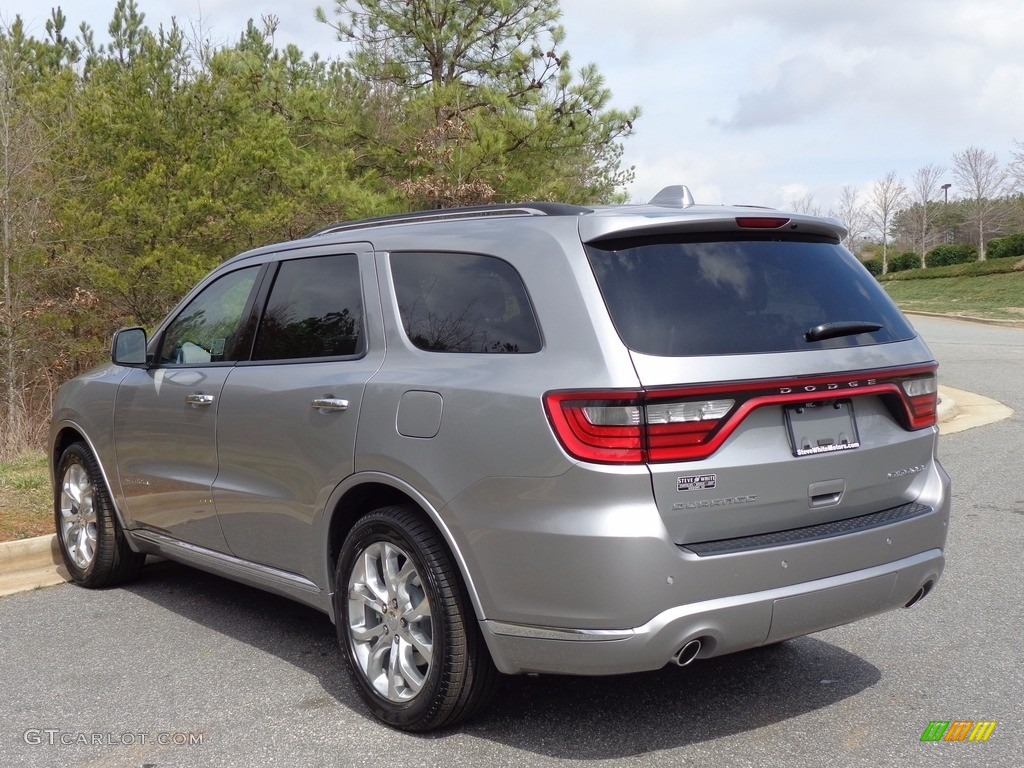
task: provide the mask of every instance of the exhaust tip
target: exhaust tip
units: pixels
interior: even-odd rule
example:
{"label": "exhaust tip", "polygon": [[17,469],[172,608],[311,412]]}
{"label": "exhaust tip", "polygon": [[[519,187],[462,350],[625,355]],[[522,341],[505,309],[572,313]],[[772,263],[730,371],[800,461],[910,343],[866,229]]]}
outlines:
{"label": "exhaust tip", "polygon": [[929,581],[920,587],[910,600],[905,604],[904,608],[911,608],[923,599],[931,590],[933,586],[933,581]]}
{"label": "exhaust tip", "polygon": [[676,665],[683,667],[691,663],[698,655],[703,645],[701,639],[695,639],[688,642],[673,656],[673,660]]}

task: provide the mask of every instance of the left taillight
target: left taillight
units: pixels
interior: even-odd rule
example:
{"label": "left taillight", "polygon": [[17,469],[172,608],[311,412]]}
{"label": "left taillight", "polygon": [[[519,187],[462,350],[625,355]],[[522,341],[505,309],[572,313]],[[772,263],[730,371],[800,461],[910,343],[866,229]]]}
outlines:
{"label": "left taillight", "polygon": [[619,464],[644,463],[642,408],[639,393],[605,392],[563,392],[546,394],[544,401],[548,417],[559,440],[569,454],[584,461]]}
{"label": "left taillight", "polygon": [[595,393],[564,392],[547,394],[545,404],[549,419],[560,442],[571,455],[582,460],[603,463],[625,464],[695,459],[707,453],[705,447],[712,436],[735,407],[735,399],[725,398],[667,399],[663,397],[652,398],[645,392],[599,392]]}

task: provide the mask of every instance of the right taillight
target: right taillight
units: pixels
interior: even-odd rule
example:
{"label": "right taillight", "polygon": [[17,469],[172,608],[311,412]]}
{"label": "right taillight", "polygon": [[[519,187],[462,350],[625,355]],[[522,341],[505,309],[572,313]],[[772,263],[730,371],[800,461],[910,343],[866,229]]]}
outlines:
{"label": "right taillight", "polygon": [[936,364],[930,364],[916,368],[750,382],[738,382],[662,389],[549,392],[544,398],[545,409],[555,434],[563,448],[576,459],[598,463],[631,464],[701,460],[713,455],[752,410],[763,407],[847,399],[871,395],[881,397],[905,429],[921,430],[936,424],[937,402]]}
{"label": "right taillight", "polygon": [[909,425],[911,429],[920,429],[936,424],[938,399],[938,389],[937,378],[934,371],[926,375],[900,380],[900,386],[908,409]]}

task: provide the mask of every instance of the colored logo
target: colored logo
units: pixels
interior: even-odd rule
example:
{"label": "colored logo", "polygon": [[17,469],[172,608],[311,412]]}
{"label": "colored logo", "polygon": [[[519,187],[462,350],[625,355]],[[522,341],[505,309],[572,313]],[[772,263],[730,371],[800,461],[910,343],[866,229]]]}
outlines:
{"label": "colored logo", "polygon": [[997,721],[930,721],[919,739],[923,742],[930,742],[947,741],[951,742],[974,741],[987,741],[997,725]]}

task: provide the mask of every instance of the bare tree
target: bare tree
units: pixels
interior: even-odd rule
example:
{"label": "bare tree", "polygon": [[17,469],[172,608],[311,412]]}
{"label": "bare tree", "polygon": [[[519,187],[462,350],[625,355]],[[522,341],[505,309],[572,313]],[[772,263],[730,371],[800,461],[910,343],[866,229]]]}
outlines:
{"label": "bare tree", "polygon": [[972,224],[975,226],[978,236],[979,260],[985,260],[985,237],[998,227],[1005,208],[1000,198],[1007,192],[1011,176],[1009,169],[1000,164],[996,155],[974,146],[953,155],[953,176],[963,193],[962,198],[967,206]]}
{"label": "bare tree", "polygon": [[[32,57],[40,52],[28,48],[20,18],[11,27],[0,25],[0,292],[0,381],[3,387],[0,438],[0,456],[9,456],[28,446],[39,433],[40,421],[32,418],[33,404],[27,383],[30,377],[37,381],[47,375],[29,353],[36,348],[25,340],[33,338],[31,329],[35,286],[39,283],[38,265],[31,260],[39,251],[40,231],[45,227],[47,210],[44,196],[49,190],[43,171],[51,152],[54,126],[46,124],[37,99],[37,86],[30,76]],[[59,41],[63,18],[56,9],[47,27]]]}
{"label": "bare tree", "polygon": [[806,214],[814,216],[822,216],[822,209],[814,203],[814,198],[812,194],[808,193],[794,200],[787,205],[793,212]]}
{"label": "bare tree", "polygon": [[17,70],[21,63],[13,41],[5,29],[0,29],[0,257],[2,261],[2,296],[0,302],[0,344],[2,344],[4,401],[3,416],[3,442],[0,446],[0,454],[8,455],[20,437],[23,419],[18,378],[18,322],[20,313],[16,275],[24,228],[20,227],[31,204],[24,193],[27,181],[34,173],[35,159],[33,150],[35,127],[20,107],[20,94],[16,84]]}
{"label": "bare tree", "polygon": [[185,37],[187,50],[196,69],[204,74],[210,74],[214,51],[223,45],[214,43],[210,31],[211,26],[207,18],[203,18],[201,8],[197,17],[189,17],[188,21],[189,29]]}
{"label": "bare tree", "polygon": [[911,190],[911,198],[916,208],[915,224],[922,267],[926,267],[926,254],[928,250],[930,228],[934,218],[933,195],[937,198],[938,192],[941,188],[940,181],[947,169],[943,166],[930,164],[917,170],[913,176]]}
{"label": "bare tree", "polygon": [[1012,151],[1012,160],[1008,169],[1015,192],[1024,193],[1024,142],[1016,138],[1013,143],[1014,147]]}
{"label": "bare tree", "polygon": [[870,192],[868,204],[868,214],[871,224],[878,230],[882,240],[882,274],[888,272],[887,248],[890,228],[895,215],[907,201],[907,191],[903,182],[898,179],[895,170],[890,170],[882,180],[875,182]]}
{"label": "bare tree", "polygon": [[853,186],[843,186],[836,209],[829,214],[841,221],[848,231],[847,237],[844,242],[848,249],[855,253],[859,242],[863,240],[868,226],[868,218],[858,190]]}

